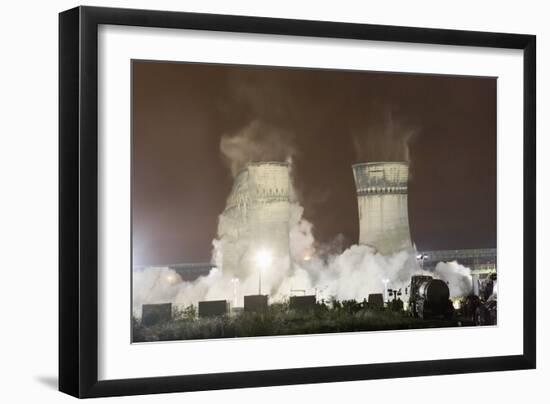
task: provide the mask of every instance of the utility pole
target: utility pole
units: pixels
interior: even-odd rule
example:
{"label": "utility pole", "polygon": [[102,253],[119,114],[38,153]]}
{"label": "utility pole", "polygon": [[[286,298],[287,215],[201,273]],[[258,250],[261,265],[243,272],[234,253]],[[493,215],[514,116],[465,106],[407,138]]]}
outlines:
{"label": "utility pole", "polygon": [[233,284],[233,289],[234,299],[233,305],[234,303],[234,307],[237,307],[238,302],[237,301],[237,286],[239,282],[239,279],[237,278],[232,278],[231,281]]}
{"label": "utility pole", "polygon": [[261,295],[261,277],[262,271],[260,267],[259,272],[259,288],[258,295]]}

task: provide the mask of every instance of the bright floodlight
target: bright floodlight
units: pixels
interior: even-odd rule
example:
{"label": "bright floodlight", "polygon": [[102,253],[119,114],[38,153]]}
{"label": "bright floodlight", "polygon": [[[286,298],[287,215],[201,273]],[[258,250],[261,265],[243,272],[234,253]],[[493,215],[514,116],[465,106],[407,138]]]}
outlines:
{"label": "bright floodlight", "polygon": [[173,274],[169,273],[170,274],[167,274],[165,278],[167,282],[171,284],[175,282],[175,276]]}
{"label": "bright floodlight", "polygon": [[260,249],[256,254],[255,258],[258,265],[262,268],[266,268],[270,265],[272,261],[272,257],[270,252],[266,249]]}

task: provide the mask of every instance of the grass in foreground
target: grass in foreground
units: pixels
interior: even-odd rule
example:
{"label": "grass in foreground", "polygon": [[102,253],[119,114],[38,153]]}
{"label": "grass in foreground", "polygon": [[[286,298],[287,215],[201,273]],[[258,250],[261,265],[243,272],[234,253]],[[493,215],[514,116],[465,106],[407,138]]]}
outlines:
{"label": "grass in foreground", "polygon": [[138,319],[133,318],[133,342],[142,342],[227,338],[330,333],[431,328],[451,327],[459,325],[458,321],[437,319],[425,320],[411,317],[404,312],[398,312],[385,309],[378,309],[360,308],[343,305],[337,308],[330,309],[325,306],[319,305],[314,309],[304,312],[289,310],[285,304],[273,304],[264,313],[245,313],[209,318],[196,318],[196,312],[188,308],[184,311],[175,313],[173,320],[148,327],[142,325]]}

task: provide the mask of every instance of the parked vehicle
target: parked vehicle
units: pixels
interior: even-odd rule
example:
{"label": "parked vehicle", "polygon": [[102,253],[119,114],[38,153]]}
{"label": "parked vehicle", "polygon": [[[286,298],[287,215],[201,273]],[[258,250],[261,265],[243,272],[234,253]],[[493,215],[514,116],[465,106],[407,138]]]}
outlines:
{"label": "parked vehicle", "polygon": [[449,299],[450,293],[448,285],[443,281],[439,279],[435,279],[431,276],[423,275],[416,275],[411,278],[409,301],[409,310],[414,317],[419,317],[424,319],[438,317],[442,317],[446,319],[451,319],[454,314],[454,309],[451,300]]}

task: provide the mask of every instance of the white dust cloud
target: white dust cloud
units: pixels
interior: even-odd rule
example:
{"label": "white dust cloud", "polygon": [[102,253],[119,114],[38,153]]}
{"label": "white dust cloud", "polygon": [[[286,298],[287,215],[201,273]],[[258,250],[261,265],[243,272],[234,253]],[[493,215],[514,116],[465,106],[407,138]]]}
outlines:
{"label": "white dust cloud", "polygon": [[220,144],[220,150],[234,177],[249,162],[274,161],[286,161],[290,159],[294,153],[294,149],[292,145],[292,133],[259,120],[253,120],[247,125],[235,133],[224,134],[221,139]]}
{"label": "white dust cloud", "polygon": [[[292,204],[291,211],[289,257],[275,258],[269,267],[262,272],[262,293],[270,294],[270,303],[285,300],[293,291],[302,290],[309,294],[316,294],[318,299],[328,300],[333,297],[339,300],[350,299],[362,300],[372,293],[383,293],[386,280],[390,289],[403,289],[409,286],[411,276],[422,272],[416,264],[414,251],[404,251],[388,256],[381,255],[368,246],[354,245],[339,254],[318,255],[312,231],[314,226],[302,217],[303,208],[297,204]],[[222,267],[223,240],[214,240],[212,258],[217,267],[208,275],[191,282],[183,282],[174,270],[167,268],[148,268],[134,273],[134,311],[139,316],[141,304],[171,302],[177,305],[190,305],[202,300],[216,300],[225,299],[233,303],[236,299],[238,305],[242,305],[243,295],[258,294],[259,276],[257,272],[247,273],[234,273]],[[451,297],[468,294],[473,286],[469,269],[455,262],[438,264],[434,273],[428,273],[449,283]],[[233,279],[239,279],[236,296]]]}
{"label": "white dust cloud", "polygon": [[449,286],[451,298],[467,295],[471,292],[473,286],[472,281],[471,270],[455,261],[450,262],[440,262],[436,265],[434,273],[437,277],[445,281]]}

